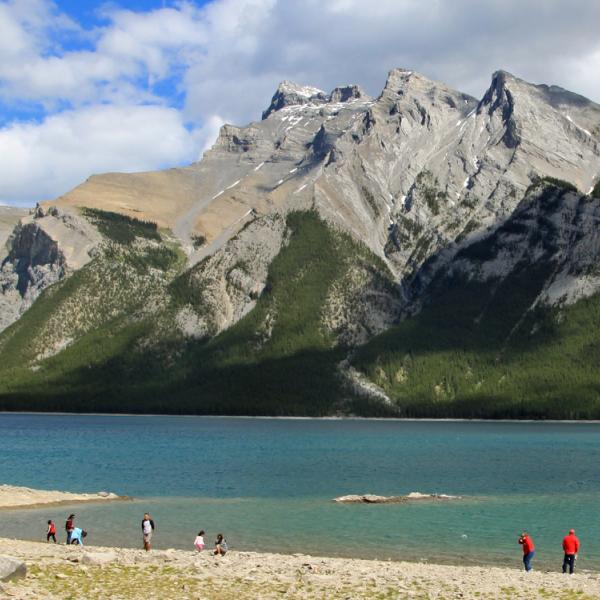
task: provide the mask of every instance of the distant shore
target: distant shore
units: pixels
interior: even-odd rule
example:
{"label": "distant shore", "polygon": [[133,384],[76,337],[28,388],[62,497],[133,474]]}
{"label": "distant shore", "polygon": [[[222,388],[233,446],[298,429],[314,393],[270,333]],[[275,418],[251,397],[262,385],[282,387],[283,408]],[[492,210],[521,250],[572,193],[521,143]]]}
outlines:
{"label": "distant shore", "polygon": [[0,484],[0,510],[9,509],[37,508],[45,506],[67,505],[71,504],[90,503],[100,503],[114,501],[125,500],[130,499],[110,492],[84,493],[75,493],[50,490],[42,490],[16,486]]}
{"label": "distant shore", "polygon": [[148,553],[135,549],[67,546],[0,538],[0,554],[14,557],[27,563],[28,573],[25,579],[0,584],[9,597],[21,600],[28,598],[92,598],[100,600],[114,598],[133,600],[151,598],[205,599],[216,598],[227,600],[290,598],[314,599],[387,598],[540,599],[600,598],[600,581],[595,574],[577,573],[573,576],[536,571],[527,574],[515,568],[450,566],[418,563],[318,557],[299,554],[289,555],[230,551],[222,558],[214,557],[210,551],[159,550]]}
{"label": "distant shore", "polygon": [[258,415],[232,415],[153,413],[81,412],[20,411],[12,411],[0,410],[0,415],[76,416],[83,416],[146,417],[152,418],[161,417],[192,418],[227,419],[272,420],[293,420],[300,421],[304,420],[327,421],[366,421],[389,422],[413,422],[484,423],[518,423],[541,424],[600,424],[600,419],[503,419],[481,418],[434,418],[426,417],[422,418],[406,417],[368,417],[347,415],[333,416],[280,416]]}

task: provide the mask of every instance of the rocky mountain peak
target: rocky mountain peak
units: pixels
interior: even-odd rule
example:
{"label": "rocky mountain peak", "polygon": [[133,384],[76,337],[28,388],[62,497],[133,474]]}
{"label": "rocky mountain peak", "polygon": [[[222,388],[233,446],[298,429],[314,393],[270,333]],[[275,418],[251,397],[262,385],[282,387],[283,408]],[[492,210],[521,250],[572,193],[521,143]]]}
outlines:
{"label": "rocky mountain peak", "polygon": [[417,72],[401,68],[397,68],[389,71],[384,88],[380,96],[380,100],[394,102],[400,98],[418,100],[422,105],[435,103],[439,101],[454,108],[466,109],[471,110],[477,103],[476,99],[468,95],[453,89],[441,82],[430,79]]}
{"label": "rocky mountain peak", "polygon": [[337,87],[330,93],[330,102],[334,103],[339,102],[346,102],[350,100],[364,97],[365,95],[364,91],[357,85],[349,85],[345,86]]}
{"label": "rocky mountain peak", "polygon": [[499,70],[493,73],[490,85],[481,100],[480,107],[486,107],[490,113],[501,106],[512,106],[513,98],[512,85],[518,80],[505,70]]}
{"label": "rocky mountain peak", "polygon": [[270,106],[263,112],[262,119],[266,119],[270,114],[287,106],[300,105],[307,104],[311,102],[323,103],[328,101],[328,97],[325,92],[317,88],[310,86],[303,86],[287,80],[283,80],[279,85],[275,93],[272,98]]}

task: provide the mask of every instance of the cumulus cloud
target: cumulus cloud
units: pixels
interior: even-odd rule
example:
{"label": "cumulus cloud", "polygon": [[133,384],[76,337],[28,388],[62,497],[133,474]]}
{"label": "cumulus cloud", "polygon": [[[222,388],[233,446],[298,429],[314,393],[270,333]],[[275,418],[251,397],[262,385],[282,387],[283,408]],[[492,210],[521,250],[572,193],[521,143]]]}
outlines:
{"label": "cumulus cloud", "polygon": [[[339,84],[358,83],[373,95],[379,94],[389,68],[409,67],[478,97],[485,91],[493,71],[502,68],[533,82],[557,84],[600,101],[600,38],[596,32],[600,17],[600,3],[596,0],[549,1],[545,0],[452,0],[376,0],[214,0],[202,6],[190,1],[177,2],[153,11],[138,12],[110,3],[101,8],[97,25],[87,30],[60,11],[61,0],[0,0],[0,101],[13,110],[21,104],[41,106],[46,116],[40,124],[13,121],[0,130],[0,151],[14,152],[9,166],[0,167],[1,198],[25,200],[58,195],[93,172],[152,168],[195,160],[214,138],[223,121],[244,124],[259,117],[280,80],[289,79],[329,90]],[[78,134],[70,137],[61,128],[77,127]],[[102,114],[108,117],[103,121],[104,136],[97,125]],[[141,143],[135,144],[135,123]],[[131,119],[115,118],[130,113]]]}
{"label": "cumulus cloud", "polygon": [[48,199],[79,184],[93,173],[112,171],[135,171],[161,168],[187,159],[192,156],[197,143],[193,135],[183,126],[180,113],[174,109],[155,106],[116,107],[112,106],[95,106],[50,116],[41,123],[17,123],[0,130],[0,182],[0,201],[12,204],[31,204],[32,200]]}

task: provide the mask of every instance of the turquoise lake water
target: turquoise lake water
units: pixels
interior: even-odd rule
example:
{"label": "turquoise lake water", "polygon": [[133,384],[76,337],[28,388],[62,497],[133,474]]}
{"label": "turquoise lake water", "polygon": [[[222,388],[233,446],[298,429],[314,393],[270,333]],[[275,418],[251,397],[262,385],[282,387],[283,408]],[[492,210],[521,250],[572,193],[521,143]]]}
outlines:
{"label": "turquoise lake water", "polygon": [[[537,546],[537,566],[558,569],[562,560],[561,538],[573,526],[582,542],[578,568],[600,571],[600,424],[259,419],[150,416],[111,416],[0,414],[0,483],[78,492],[106,490],[134,497],[132,502],[74,506],[78,525],[89,531],[89,544],[140,546],[140,517],[148,509],[156,522],[155,547],[190,548],[197,530],[205,528],[209,543],[222,531],[233,549],[257,550],[481,564],[520,564],[520,549],[515,540],[523,527],[531,533]],[[0,537],[42,538],[47,518],[55,518],[62,539],[62,525],[71,508],[62,506],[42,509],[0,511]],[[413,491],[465,496],[461,501],[391,505],[336,505],[330,499],[349,493],[404,494]]]}

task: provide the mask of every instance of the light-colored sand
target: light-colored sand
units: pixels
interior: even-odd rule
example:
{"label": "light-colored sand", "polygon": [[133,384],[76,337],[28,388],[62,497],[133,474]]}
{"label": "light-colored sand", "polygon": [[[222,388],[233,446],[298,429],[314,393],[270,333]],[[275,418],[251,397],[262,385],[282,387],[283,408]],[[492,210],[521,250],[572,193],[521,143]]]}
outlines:
{"label": "light-colored sand", "polygon": [[[291,556],[230,551],[225,557],[217,558],[207,551],[200,553],[179,550],[153,551],[148,554],[141,550],[87,547],[81,548],[42,543],[0,539],[0,554],[14,556],[27,562],[29,574],[25,580],[1,585],[7,598],[23,599],[161,599],[208,599],[229,600],[287,598],[318,599],[405,598],[450,599],[535,599],[582,600],[600,597],[600,574],[576,574],[571,576],[554,573],[533,572],[528,574],[516,569],[444,566],[414,563],[314,557],[302,555]],[[85,553],[91,553],[92,563],[97,553],[104,553],[111,561],[105,565],[83,564],[82,559]]]}
{"label": "light-colored sand", "polygon": [[91,502],[103,502],[127,499],[112,493],[107,492],[89,493],[73,493],[57,491],[40,490],[22,487],[7,485],[0,485],[0,509],[37,507],[46,505],[86,503]]}

